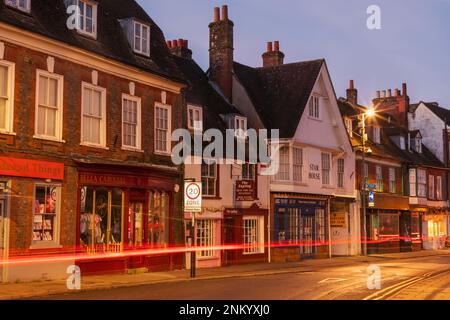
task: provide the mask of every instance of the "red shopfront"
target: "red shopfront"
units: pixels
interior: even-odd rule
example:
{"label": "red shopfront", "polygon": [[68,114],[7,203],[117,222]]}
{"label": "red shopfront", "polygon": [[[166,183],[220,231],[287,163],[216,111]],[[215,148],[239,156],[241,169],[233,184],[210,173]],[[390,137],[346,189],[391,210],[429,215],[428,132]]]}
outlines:
{"label": "red shopfront", "polygon": [[[174,211],[175,205],[175,191],[179,176],[177,171],[161,172],[144,168],[126,167],[111,167],[107,170],[103,165],[102,169],[82,168],[78,170],[78,208],[77,244],[81,252],[94,255],[92,259],[77,262],[83,274],[102,273],[115,273],[129,270],[156,271],[178,269],[182,267],[183,259],[182,253],[164,253],[164,250],[175,246],[174,233],[176,229],[174,225],[178,220]],[[103,253],[118,253],[117,257],[109,259],[98,259]],[[163,251],[157,254],[149,253],[153,250]],[[141,256],[138,251],[144,251]]]}
{"label": "red shopfront", "polygon": [[223,233],[222,237],[224,245],[237,246],[241,248],[237,250],[227,250],[223,251],[222,261],[224,266],[231,265],[253,263],[260,263],[268,261],[268,249],[266,245],[268,237],[268,210],[259,208],[257,205],[250,208],[239,208],[225,209],[224,214]]}

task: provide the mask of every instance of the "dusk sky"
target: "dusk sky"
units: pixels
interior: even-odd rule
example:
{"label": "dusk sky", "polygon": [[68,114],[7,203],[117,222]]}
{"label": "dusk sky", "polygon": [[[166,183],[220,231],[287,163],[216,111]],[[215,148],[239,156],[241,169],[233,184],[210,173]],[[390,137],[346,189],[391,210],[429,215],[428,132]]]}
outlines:
{"label": "dusk sky", "polygon": [[[360,94],[360,103],[367,103],[375,94],[376,90],[401,88],[402,82],[408,82],[411,101],[437,101],[444,107],[450,108],[450,0],[347,0],[343,1],[327,0],[308,1],[304,0],[207,0],[138,0],[152,18],[163,30],[167,40],[182,38],[188,39],[196,61],[206,70],[208,66],[208,25],[213,19],[213,7],[228,4],[230,18],[235,24],[235,61],[254,66],[262,66],[261,54],[265,51],[267,41],[279,40],[281,49],[286,55],[285,63],[322,58],[326,59],[336,91],[337,96],[344,96],[349,79],[354,79]],[[368,5],[380,5],[382,30],[371,30],[367,28],[366,21],[369,16],[366,12]]]}

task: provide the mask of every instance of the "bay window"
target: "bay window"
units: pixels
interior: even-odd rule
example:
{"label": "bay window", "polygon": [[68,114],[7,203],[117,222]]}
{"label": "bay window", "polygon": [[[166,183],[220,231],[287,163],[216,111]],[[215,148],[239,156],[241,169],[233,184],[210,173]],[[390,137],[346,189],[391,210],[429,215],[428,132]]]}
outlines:
{"label": "bay window", "polygon": [[154,136],[155,142],[155,152],[161,154],[166,154],[164,155],[170,154],[171,140],[171,107],[167,105],[156,103],[155,106],[155,138]]}
{"label": "bay window", "polygon": [[0,59],[0,133],[11,133],[13,130],[13,124],[14,102],[14,64]]}
{"label": "bay window", "polygon": [[56,140],[62,140],[63,107],[63,76],[53,74],[40,70],[37,71],[36,100],[36,121],[35,136],[40,138]]}
{"label": "bay window", "polygon": [[82,119],[81,124],[82,128],[82,136],[81,140],[82,144],[106,147],[106,89],[91,85],[87,83],[82,83]]}
{"label": "bay window", "polygon": [[123,95],[122,102],[122,143],[123,147],[128,148],[137,149],[141,150],[141,100],[142,99],[126,95]]}
{"label": "bay window", "polygon": [[61,199],[60,194],[61,187],[57,185],[36,185],[35,189],[33,223],[33,238],[32,236],[33,245],[37,245],[47,243],[58,244],[59,240],[59,220]]}

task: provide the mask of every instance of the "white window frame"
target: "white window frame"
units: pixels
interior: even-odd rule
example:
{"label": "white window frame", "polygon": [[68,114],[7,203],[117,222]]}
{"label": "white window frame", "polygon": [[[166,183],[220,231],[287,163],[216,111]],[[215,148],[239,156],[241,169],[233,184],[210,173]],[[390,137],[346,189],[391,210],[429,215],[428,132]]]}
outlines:
{"label": "white window frame", "polygon": [[396,177],[396,169],[394,168],[389,168],[389,192],[391,193],[395,193],[397,192]]}
{"label": "white window frame", "polygon": [[55,248],[61,247],[60,242],[61,220],[61,212],[62,192],[62,188],[61,184],[43,183],[37,183],[33,185],[33,204],[32,208],[33,216],[32,223],[34,225],[35,212],[36,190],[39,187],[43,187],[48,188],[53,187],[57,188],[57,195],[55,212],[54,225],[55,223],[53,240],[41,240],[37,241],[33,240],[34,234],[34,227],[32,224],[31,232],[31,245],[30,249]]}
{"label": "white window frame", "polygon": [[411,197],[416,197],[417,195],[417,173],[416,169],[410,169],[409,172],[409,193]]}
{"label": "white window frame", "polygon": [[[142,151],[142,129],[141,102],[141,98],[139,97],[133,96],[126,94],[122,94],[122,145],[122,149],[126,150],[135,151]],[[137,108],[137,114],[136,119],[137,117],[136,132],[136,146],[126,145],[125,142],[124,136],[125,132],[124,125],[124,104],[125,100],[136,102]]]}
{"label": "white window frame", "polygon": [[[202,131],[203,129],[203,108],[198,106],[190,105],[188,105],[187,112],[187,123],[188,129],[196,131]],[[195,121],[195,113],[198,113],[198,118],[200,119],[199,121]],[[191,112],[193,117],[192,119],[191,114]],[[192,123],[194,125],[191,125],[191,121]]]}
{"label": "white window frame", "polygon": [[343,188],[345,187],[345,159],[343,158],[338,158],[337,163],[337,187],[342,189]]}
{"label": "white window frame", "polygon": [[[196,219],[196,229],[195,231],[196,243],[198,247],[209,247],[209,249],[203,250],[197,250],[197,259],[208,259],[215,258],[217,254],[217,251],[210,248],[215,245],[216,227],[216,221],[209,219]],[[208,237],[199,237],[199,230],[206,230]]]}
{"label": "white window frame", "polygon": [[377,165],[376,168],[376,178],[377,190],[378,192],[382,192],[384,191],[383,180],[383,167],[379,165]]}
{"label": "white window frame", "polygon": [[237,138],[244,139],[247,137],[247,119],[246,117],[236,116],[234,118],[234,123],[235,135]]}
{"label": "white window frame", "polygon": [[[140,54],[144,55],[148,57],[150,56],[150,29],[151,31],[150,25],[139,22],[140,21],[133,20],[133,40],[132,44],[134,52]],[[143,36],[143,32],[142,32],[144,28],[147,28],[147,44],[146,48],[143,48],[144,39],[145,39]],[[136,46],[136,40],[139,39],[140,48],[139,50]],[[137,35],[137,30],[138,26],[140,29],[140,36]]]}
{"label": "white window frame", "polygon": [[255,181],[256,179],[256,164],[252,163],[246,163],[242,164],[242,180],[251,181]]}
{"label": "white window frame", "polygon": [[[276,175],[274,175],[274,179],[275,181],[286,182],[291,181],[291,149],[289,145],[280,145],[280,147],[278,151],[279,155],[279,169]],[[287,155],[283,156],[282,157],[281,150],[287,150]],[[281,172],[282,167],[286,169],[288,170],[283,172]],[[287,162],[283,161],[287,159]]]}
{"label": "white window frame", "polygon": [[416,150],[415,151],[419,153],[422,153],[422,139],[420,138],[416,138],[415,145],[416,149],[415,147]]}
{"label": "white window frame", "polygon": [[308,105],[309,111],[308,113],[310,118],[318,120],[322,119],[321,118],[321,97],[317,95],[312,95],[309,101]]}
{"label": "white window frame", "polygon": [[302,182],[305,180],[304,173],[304,149],[296,147],[292,147],[292,166],[293,178],[294,182]]}
{"label": "white window frame", "polygon": [[5,134],[11,134],[15,135],[13,130],[14,124],[14,98],[15,76],[15,63],[3,60],[0,60],[0,66],[7,68],[7,94],[6,98],[5,127],[7,128],[0,128],[0,133]]}
{"label": "white window frame", "polygon": [[[321,165],[322,181],[322,185],[325,186],[331,186],[332,184],[332,178],[331,174],[332,170],[332,154],[327,152],[322,152],[321,155]],[[328,162],[328,169],[325,165],[325,161],[324,163],[326,157],[328,157],[329,161]]]}
{"label": "white window frame", "polygon": [[[164,104],[162,103],[156,102],[154,106],[154,150],[155,154],[160,155],[164,155],[166,156],[171,155],[171,147],[172,143],[171,139],[172,127],[172,114],[171,116],[172,109],[171,105]],[[166,150],[157,150],[157,130],[161,130],[157,127],[157,123],[156,110],[159,108],[168,110],[167,111],[168,116],[167,123],[166,144]]]}
{"label": "white window frame", "polygon": [[435,176],[430,174],[428,177],[428,198],[432,200],[434,200],[436,199],[435,194],[436,189],[435,188]]}
{"label": "white window frame", "polygon": [[21,6],[20,4],[20,0],[5,0],[5,3],[6,5],[14,8],[24,12],[30,13],[31,9],[31,0],[22,0],[25,2],[25,6]]}
{"label": "white window frame", "polygon": [[[217,183],[219,166],[215,160],[211,160],[205,159],[201,165],[201,174],[200,172],[202,184],[204,179],[208,179],[208,186],[211,180],[213,184],[214,190],[213,194],[208,194],[205,192],[208,192],[208,188],[203,187],[202,189],[202,193],[203,197],[208,198],[208,197],[213,198],[218,196]],[[207,175],[203,175],[203,166],[207,166]],[[214,168],[214,175],[211,175],[211,169],[209,169],[213,166]]]}
{"label": "white window frame", "polygon": [[[92,32],[88,32],[86,29],[86,9],[85,10],[85,12],[79,12],[81,16],[77,17],[77,28],[78,33],[91,37],[96,39],[97,37],[97,9],[98,5],[96,2],[88,0],[76,0],[76,4],[79,8],[80,1],[84,3],[84,7],[85,9],[87,5],[92,6]],[[84,22],[84,29],[81,28],[80,20],[78,19],[83,18]]]}
{"label": "white window frame", "polygon": [[[106,125],[107,118],[106,117],[106,88],[94,85],[86,82],[82,82],[82,99],[81,103],[82,107],[81,108],[81,128],[80,141],[81,141],[80,145],[107,149],[106,146],[106,136],[107,132]],[[100,144],[90,142],[88,141],[84,141],[83,132],[84,134],[84,120],[83,122],[84,114],[84,110],[85,108],[84,103],[84,99],[85,89],[97,91],[101,93],[101,106],[102,116],[100,130]]]}
{"label": "white window frame", "polygon": [[418,174],[417,172],[418,178],[417,180],[418,188],[417,196],[422,198],[426,198],[427,196],[427,171],[423,169],[418,169]]}
{"label": "white window frame", "polygon": [[442,187],[442,176],[436,176],[436,199],[439,200],[443,200]]}
{"label": "white window frame", "polygon": [[[63,107],[64,87],[64,76],[62,75],[52,73],[42,70],[37,69],[36,74],[36,83],[35,106],[35,131],[34,138],[40,139],[51,140],[61,142],[66,142],[62,139],[63,133],[63,115],[64,111]],[[57,81],[57,108],[55,120],[55,136],[50,136],[43,134],[38,134],[38,117],[40,85],[40,80],[39,82],[41,76],[49,78]]]}
{"label": "white window frame", "polygon": [[[242,234],[244,247],[243,252],[244,255],[248,255],[263,254],[265,249],[264,246],[264,216],[244,216],[242,224],[243,232]],[[250,229],[254,229],[252,228],[256,229],[250,234],[245,233]],[[249,225],[246,224],[249,223]]]}

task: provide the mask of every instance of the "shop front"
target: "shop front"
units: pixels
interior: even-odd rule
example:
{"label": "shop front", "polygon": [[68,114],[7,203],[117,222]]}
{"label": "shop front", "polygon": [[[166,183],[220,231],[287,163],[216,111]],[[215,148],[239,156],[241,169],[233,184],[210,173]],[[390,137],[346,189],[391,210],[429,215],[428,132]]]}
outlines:
{"label": "shop front", "polygon": [[[408,197],[379,193],[375,195],[374,207],[368,208],[366,213],[367,239],[367,248],[368,254],[397,253],[401,251],[401,233],[400,222],[404,215],[409,215],[409,201]],[[411,229],[409,225],[408,227],[409,231]]]}
{"label": "shop front", "polygon": [[238,250],[224,250],[222,254],[223,255],[222,262],[224,266],[240,264],[268,262],[268,249],[266,245],[266,239],[268,239],[268,210],[262,209],[255,205],[249,208],[236,209],[232,208],[224,210],[224,225],[222,229],[223,233],[223,244],[227,246],[239,246]]}
{"label": "shop front", "polygon": [[449,233],[448,226],[448,210],[445,208],[430,207],[427,212],[423,216],[422,223],[423,245],[423,250],[438,250],[446,248],[446,240]]}
{"label": "shop front", "polygon": [[293,262],[311,258],[321,258],[328,257],[330,253],[328,224],[329,216],[329,198],[317,196],[287,195],[274,194],[273,199],[274,217],[272,226],[274,226],[273,237],[274,241],[270,259],[274,262]]}
{"label": "shop front", "polygon": [[[174,246],[172,223],[177,221],[174,212],[174,191],[177,180],[176,172],[161,172],[145,169],[109,167],[102,166],[102,169],[80,167],[78,171],[79,203],[78,226],[77,230],[78,246],[80,252],[92,255],[92,259],[77,261],[83,273],[99,273],[120,272],[133,270],[152,271],[166,270],[182,267],[182,253],[165,253],[164,250]],[[107,253],[118,253],[117,258],[103,259],[98,257]]]}
{"label": "shop front", "polygon": [[330,212],[331,251],[333,256],[350,256],[359,253],[359,241],[360,243],[358,228],[359,219],[356,219],[355,208],[356,203],[354,198],[334,197],[336,198],[331,199]]}
{"label": "shop front", "polygon": [[424,214],[428,210],[425,208],[415,207],[411,206],[410,212],[403,212],[400,218],[400,226],[401,242],[400,240],[401,248],[401,252],[413,252],[422,250],[422,218]]}

